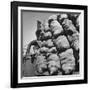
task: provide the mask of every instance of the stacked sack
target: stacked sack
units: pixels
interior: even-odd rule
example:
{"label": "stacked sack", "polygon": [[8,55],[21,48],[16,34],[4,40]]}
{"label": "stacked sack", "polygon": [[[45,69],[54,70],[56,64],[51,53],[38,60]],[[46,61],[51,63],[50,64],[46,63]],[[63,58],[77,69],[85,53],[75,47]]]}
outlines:
{"label": "stacked sack", "polygon": [[[27,61],[27,57],[31,57],[28,59],[31,60],[34,66],[36,71],[35,70],[36,75],[63,75],[72,74],[77,71],[79,72],[79,14],[67,14],[65,13],[63,14],[54,15],[50,16],[47,20],[45,20],[43,24],[41,21],[37,21],[37,27],[36,34],[37,40],[30,42],[27,48],[26,56],[25,56]],[[33,48],[32,50],[31,52],[31,48]]]}

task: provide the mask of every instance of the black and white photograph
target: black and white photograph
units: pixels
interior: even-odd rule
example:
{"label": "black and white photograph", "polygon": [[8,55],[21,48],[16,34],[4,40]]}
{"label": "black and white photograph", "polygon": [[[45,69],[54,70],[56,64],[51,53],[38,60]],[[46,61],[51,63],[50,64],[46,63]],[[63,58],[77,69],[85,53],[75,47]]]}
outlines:
{"label": "black and white photograph", "polygon": [[[26,2],[26,7],[23,7],[24,3],[22,1],[21,5],[19,1],[19,4],[17,3],[18,8],[16,10],[18,19],[16,20],[16,24],[18,36],[17,41],[17,56],[17,77],[18,77],[16,82],[14,83],[18,82],[18,87],[20,83],[21,85],[19,86],[23,86],[23,82],[25,84],[29,83],[27,86],[31,83],[36,83],[35,85],[38,86],[39,86],[38,83],[43,83],[41,84],[43,87],[44,83],[45,82],[47,82],[44,84],[49,85],[47,83],[52,82],[54,83],[51,85],[57,85],[54,82],[57,82],[58,82],[57,86],[58,85],[60,85],[59,82],[66,82],[67,85],[69,80],[73,81],[68,83],[70,84],[83,83],[87,81],[88,80],[84,78],[87,78],[87,68],[86,66],[87,62],[87,58],[85,53],[87,53],[88,52],[84,50],[87,50],[87,42],[85,37],[87,31],[85,23],[86,13],[85,8],[84,10],[82,5],[80,9],[79,10],[78,5],[76,9],[74,8],[69,7],[69,10],[67,4],[65,8],[61,4],[61,8],[56,8],[60,6],[58,5],[57,4],[55,9],[52,4],[52,7],[45,7],[50,5],[42,4],[45,6],[38,7],[39,4],[35,4],[35,5],[31,3],[27,4]],[[31,5],[31,7],[27,7],[29,5]],[[86,61],[84,60],[86,57]],[[13,64],[15,62],[14,60]],[[15,71],[14,69],[13,73]],[[85,74],[86,71],[86,76]],[[33,86],[34,86],[34,84],[32,85]],[[86,32],[85,30],[86,28]]]}
{"label": "black and white photograph", "polygon": [[23,36],[22,34],[23,40],[23,45],[22,66],[22,77],[40,76],[44,76],[61,75],[69,75],[78,74],[80,73],[79,66],[80,61],[79,63],[80,55],[79,57],[80,52],[80,48],[79,44],[80,42],[79,38],[80,30],[80,13],[66,12],[68,13],[60,12],[58,13],[50,12],[30,11],[22,11],[22,26]]}

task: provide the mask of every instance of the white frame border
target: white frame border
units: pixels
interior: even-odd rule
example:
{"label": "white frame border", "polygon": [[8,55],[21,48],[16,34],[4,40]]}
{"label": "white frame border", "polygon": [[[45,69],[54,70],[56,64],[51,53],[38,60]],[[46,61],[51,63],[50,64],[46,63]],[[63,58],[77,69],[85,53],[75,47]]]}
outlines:
{"label": "white frame border", "polygon": [[[45,8],[31,7],[23,7],[19,6],[18,9],[18,83],[27,83],[40,82],[44,82],[49,81],[47,82],[52,81],[59,81],[74,80],[83,80],[84,78],[84,57],[81,56],[84,56],[84,10],[69,9],[68,10],[66,9],[56,9],[52,8],[54,9],[50,8]],[[80,20],[81,20],[80,23],[80,74],[76,75],[72,75],[60,76],[49,76],[37,77],[33,76],[35,77],[27,77],[21,78],[21,10],[31,10],[35,11],[33,10],[38,11],[46,11],[61,12],[77,12],[81,13]]]}

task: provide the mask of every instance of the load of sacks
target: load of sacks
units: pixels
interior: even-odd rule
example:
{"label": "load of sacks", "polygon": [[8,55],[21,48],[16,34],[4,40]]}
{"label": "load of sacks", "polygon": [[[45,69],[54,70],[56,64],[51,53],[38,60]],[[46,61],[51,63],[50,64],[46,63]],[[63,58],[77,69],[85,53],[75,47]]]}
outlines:
{"label": "load of sacks", "polygon": [[61,14],[57,14],[50,16],[47,20],[43,21],[45,22],[37,21],[37,29],[35,34],[36,34],[37,39],[30,42],[28,45],[25,57],[23,58],[26,60],[31,60],[31,61],[35,68],[35,74],[39,76],[39,75],[41,76],[46,75],[44,76],[57,75],[68,75],[76,73],[74,72],[79,72],[79,14],[72,14],[65,13]]}

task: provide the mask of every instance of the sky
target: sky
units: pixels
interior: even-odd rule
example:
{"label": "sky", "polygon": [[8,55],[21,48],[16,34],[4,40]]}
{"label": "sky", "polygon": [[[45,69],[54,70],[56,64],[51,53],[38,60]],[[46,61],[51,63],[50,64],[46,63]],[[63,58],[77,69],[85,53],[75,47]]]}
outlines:
{"label": "sky", "polygon": [[38,11],[32,11],[28,10],[30,11],[22,11],[22,20],[21,18],[22,22],[21,20],[22,24],[23,38],[23,47],[27,46],[27,44],[31,41],[36,39],[35,31],[37,30],[37,20],[39,20],[43,22],[44,20],[50,18],[48,17],[54,14],[58,14],[59,13],[51,12],[41,12],[43,11],[39,12],[41,11],[36,12]]}

